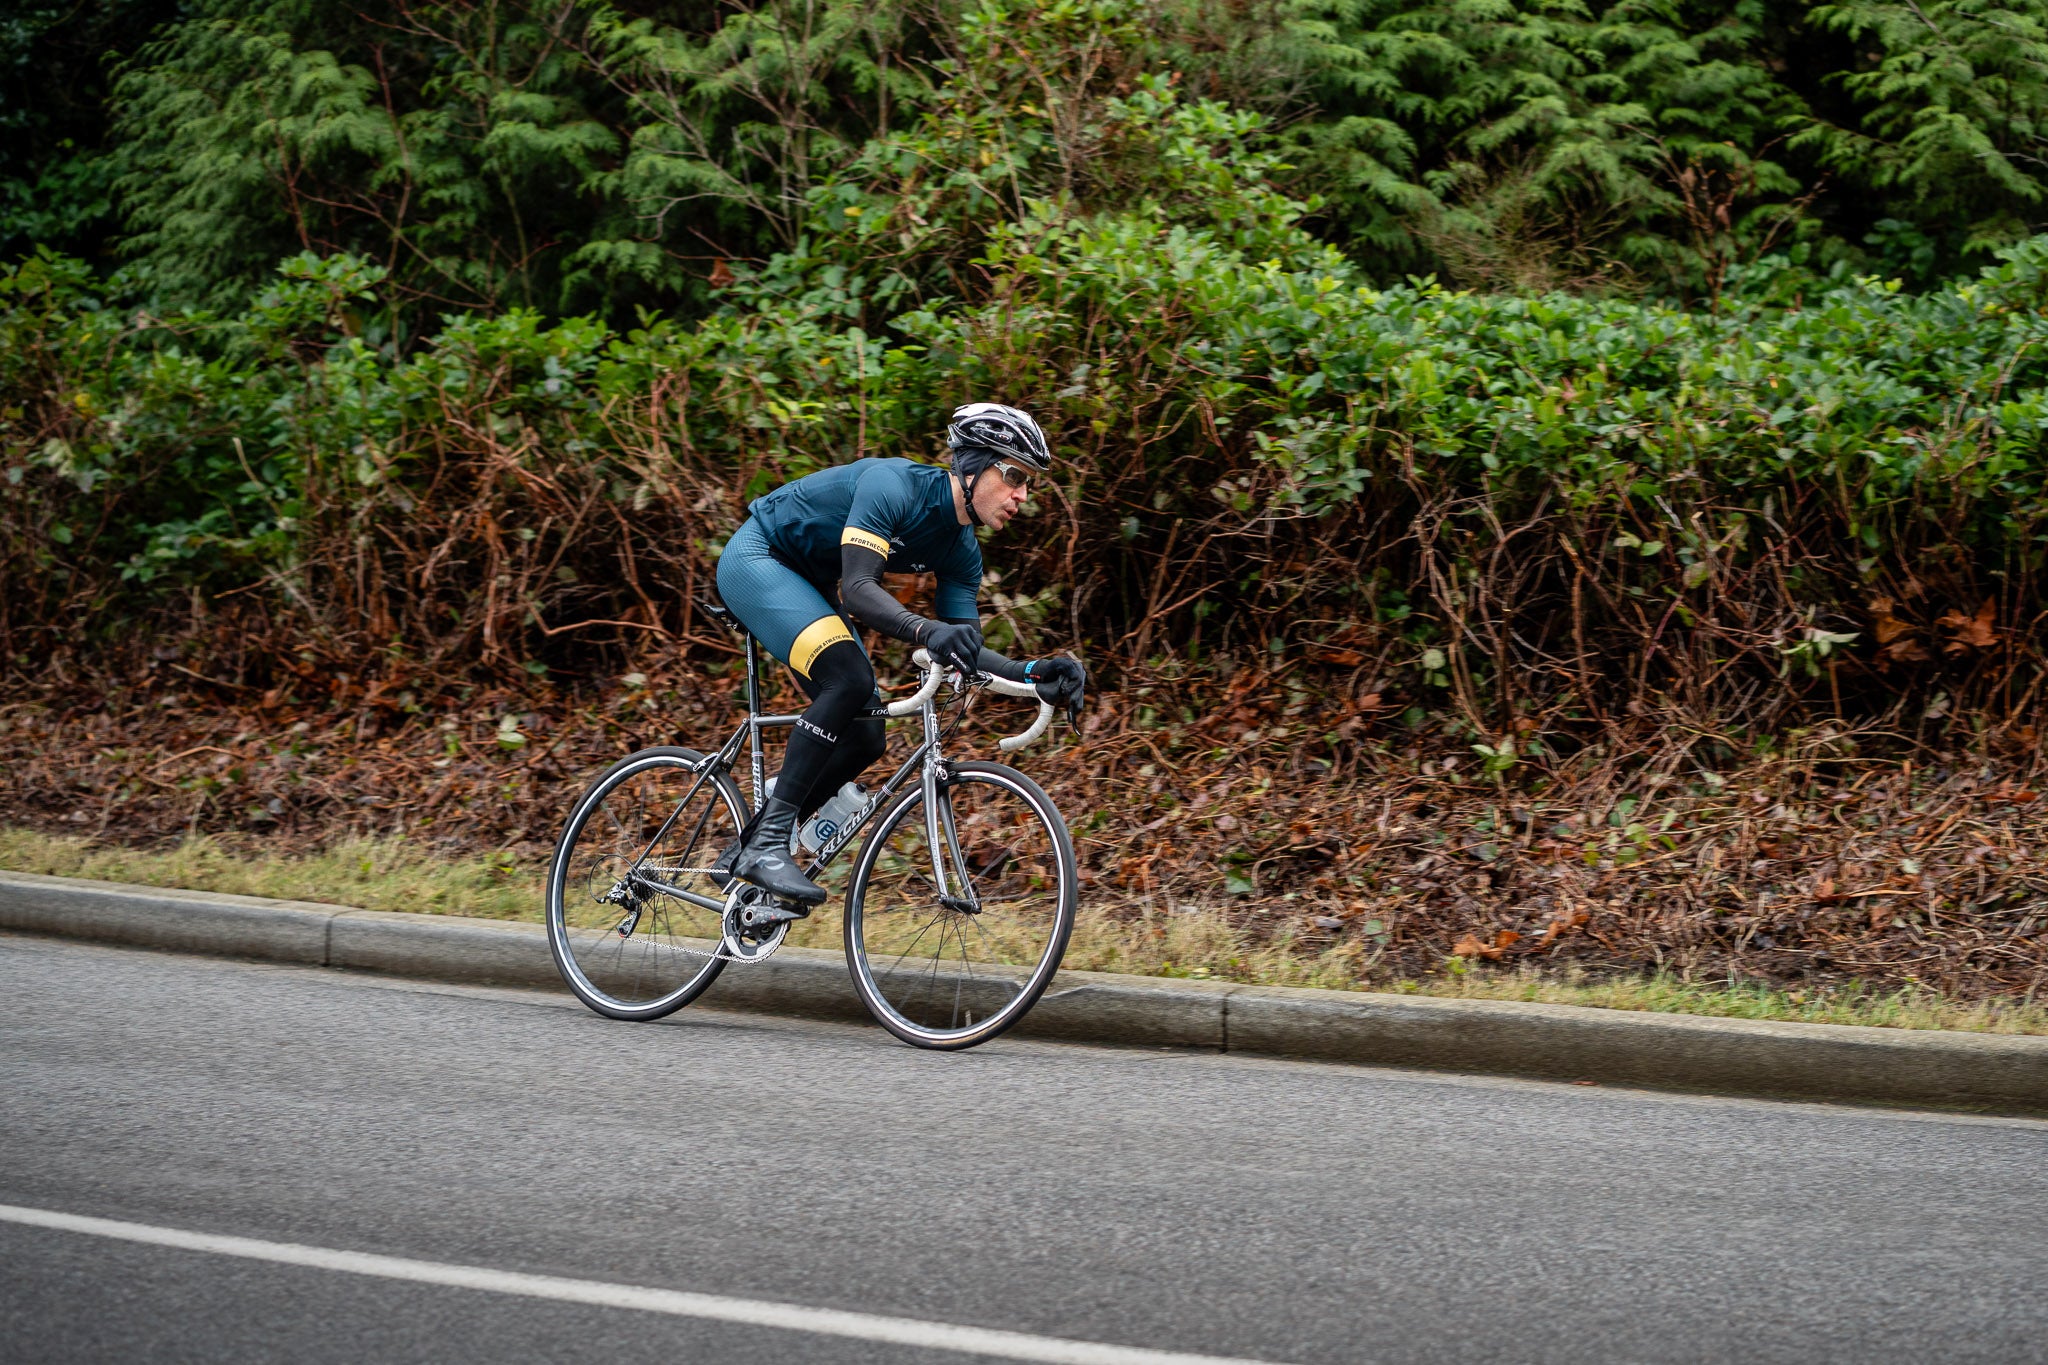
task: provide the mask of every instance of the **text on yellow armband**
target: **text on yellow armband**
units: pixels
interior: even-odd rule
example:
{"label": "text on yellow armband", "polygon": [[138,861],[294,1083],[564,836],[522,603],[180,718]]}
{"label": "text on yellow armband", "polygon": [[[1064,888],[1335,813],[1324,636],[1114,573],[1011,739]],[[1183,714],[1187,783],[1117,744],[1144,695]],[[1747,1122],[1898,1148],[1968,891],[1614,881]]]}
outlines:
{"label": "text on yellow armband", "polygon": [[889,556],[891,547],[887,538],[866,530],[848,525],[842,532],[841,545],[852,544],[872,551],[886,558]]}

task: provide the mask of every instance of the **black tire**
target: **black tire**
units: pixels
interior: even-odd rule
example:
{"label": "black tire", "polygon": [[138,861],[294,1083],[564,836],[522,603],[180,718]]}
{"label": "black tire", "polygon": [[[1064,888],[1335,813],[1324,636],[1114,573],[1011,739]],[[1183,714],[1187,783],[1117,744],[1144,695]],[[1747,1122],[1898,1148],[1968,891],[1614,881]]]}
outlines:
{"label": "black tire", "polygon": [[[596,779],[572,808],[549,870],[546,912],[549,945],[558,969],[571,989],[590,1009],[617,1020],[653,1020],[672,1013],[700,995],[719,975],[726,962],[718,953],[724,893],[704,874],[679,870],[705,866],[730,844],[747,818],[747,806],[737,787],[722,769],[700,775],[692,770],[704,757],[690,748],[658,747],[629,754]],[[654,890],[640,878],[653,875],[684,896]]]}
{"label": "black tire", "polygon": [[941,820],[952,823],[950,840],[942,827],[940,847],[958,847],[978,908],[967,910],[941,904],[932,876],[922,785],[904,791],[878,819],[851,873],[845,908],[845,950],[855,989],[875,1019],[899,1038],[919,1047],[948,1050],[970,1047],[996,1037],[1024,1016],[1051,982],[1071,934],[1078,902],[1078,868],[1068,831],[1051,800],[1035,782],[1003,764],[969,761],[952,764],[953,779],[940,787]]}

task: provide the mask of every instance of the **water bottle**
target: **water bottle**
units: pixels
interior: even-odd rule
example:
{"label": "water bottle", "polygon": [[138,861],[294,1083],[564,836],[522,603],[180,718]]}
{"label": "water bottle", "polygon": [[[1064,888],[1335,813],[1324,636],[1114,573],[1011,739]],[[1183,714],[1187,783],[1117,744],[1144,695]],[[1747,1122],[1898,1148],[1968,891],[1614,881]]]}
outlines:
{"label": "water bottle", "polygon": [[823,804],[799,832],[799,840],[804,849],[815,855],[852,824],[867,805],[866,793],[858,783],[848,781]]}

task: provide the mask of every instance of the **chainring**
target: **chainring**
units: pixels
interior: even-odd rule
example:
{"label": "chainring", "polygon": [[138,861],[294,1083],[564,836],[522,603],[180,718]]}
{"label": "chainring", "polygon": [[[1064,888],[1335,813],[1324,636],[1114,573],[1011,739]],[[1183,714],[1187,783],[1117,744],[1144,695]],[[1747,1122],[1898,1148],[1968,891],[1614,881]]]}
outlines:
{"label": "chainring", "polygon": [[769,898],[757,888],[736,881],[729,895],[722,919],[722,956],[729,960],[744,963],[759,962],[772,955],[781,945],[794,921],[781,921],[763,936],[743,924],[741,916],[750,905],[767,902]]}

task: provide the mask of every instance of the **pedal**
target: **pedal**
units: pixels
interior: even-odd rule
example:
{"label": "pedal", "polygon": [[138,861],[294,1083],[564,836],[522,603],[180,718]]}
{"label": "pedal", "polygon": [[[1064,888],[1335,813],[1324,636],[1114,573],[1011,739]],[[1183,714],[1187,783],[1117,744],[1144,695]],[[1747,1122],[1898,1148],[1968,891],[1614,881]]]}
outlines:
{"label": "pedal", "polygon": [[750,903],[742,906],[739,912],[739,918],[742,925],[750,929],[760,927],[765,929],[792,923],[809,915],[809,908],[793,902],[773,901],[764,903]]}

